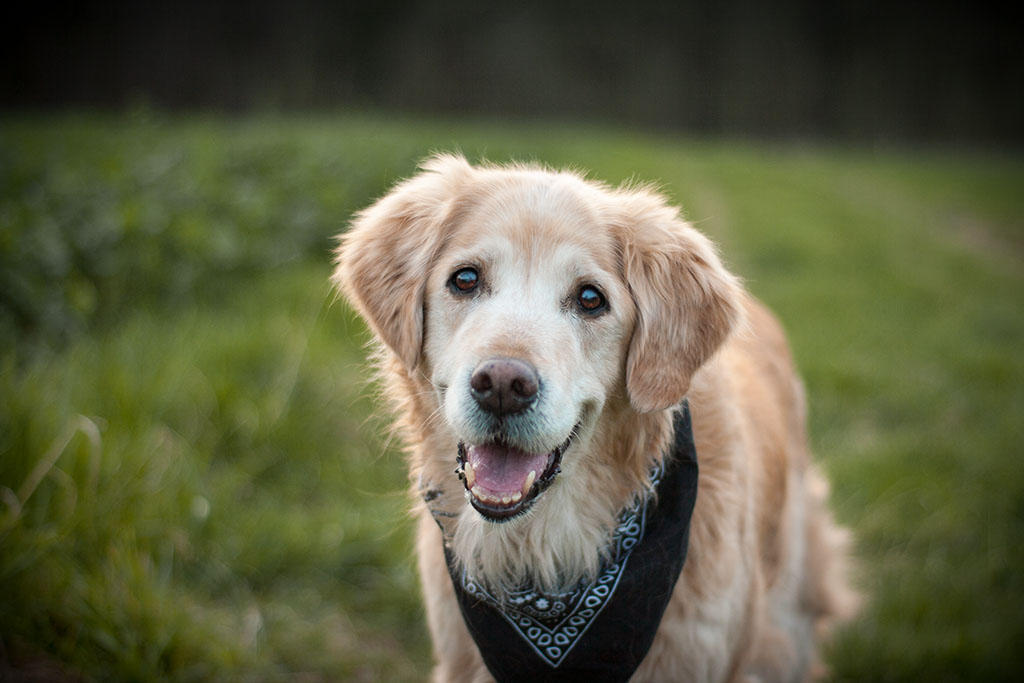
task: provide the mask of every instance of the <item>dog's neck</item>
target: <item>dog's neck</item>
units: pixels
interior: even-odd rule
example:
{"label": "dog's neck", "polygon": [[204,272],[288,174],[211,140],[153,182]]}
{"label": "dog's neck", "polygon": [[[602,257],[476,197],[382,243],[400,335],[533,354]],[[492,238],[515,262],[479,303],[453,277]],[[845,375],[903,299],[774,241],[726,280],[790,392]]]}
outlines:
{"label": "dog's neck", "polygon": [[526,514],[501,524],[486,520],[466,503],[464,489],[454,472],[456,449],[455,438],[429,423],[423,399],[429,393],[411,393],[405,405],[418,404],[406,428],[419,426],[423,431],[411,433],[410,443],[420,444],[411,454],[417,499],[428,496],[432,513],[443,517],[443,527],[454,558],[477,579],[497,594],[528,582],[544,591],[556,591],[576,586],[581,580],[592,579],[599,571],[620,512],[649,488],[651,465],[666,454],[672,438],[672,410],[639,415],[624,401],[607,404],[595,432],[575,443],[562,462],[562,473]]}

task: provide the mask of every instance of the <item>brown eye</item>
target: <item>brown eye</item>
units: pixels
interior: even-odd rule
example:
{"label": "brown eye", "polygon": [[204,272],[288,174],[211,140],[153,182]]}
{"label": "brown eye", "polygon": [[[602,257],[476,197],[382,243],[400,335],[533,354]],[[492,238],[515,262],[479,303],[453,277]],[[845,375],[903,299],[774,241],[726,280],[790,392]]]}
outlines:
{"label": "brown eye", "polygon": [[449,282],[450,287],[456,292],[467,293],[473,291],[477,286],[479,282],[479,275],[476,269],[469,267],[459,269],[453,274]]}
{"label": "brown eye", "polygon": [[593,314],[601,312],[608,307],[605,299],[601,292],[591,285],[586,285],[581,287],[577,296],[577,301],[580,308],[584,312]]}

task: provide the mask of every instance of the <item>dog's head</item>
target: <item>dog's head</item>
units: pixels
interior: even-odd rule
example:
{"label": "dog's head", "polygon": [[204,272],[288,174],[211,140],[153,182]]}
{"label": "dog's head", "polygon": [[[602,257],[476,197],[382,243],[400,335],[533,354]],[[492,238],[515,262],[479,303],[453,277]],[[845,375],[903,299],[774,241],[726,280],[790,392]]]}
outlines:
{"label": "dog's head", "polygon": [[739,316],[738,285],[724,269],[710,243],[677,216],[661,197],[645,189],[609,189],[568,173],[556,173],[532,167],[472,167],[458,156],[436,156],[424,164],[422,173],[402,183],[356,218],[340,247],[335,281],[413,381],[422,381],[458,452],[438,455],[458,463],[470,504],[487,520],[502,521],[523,514],[556,479],[564,462],[591,441],[600,416],[610,410],[644,413],[668,409],[683,400],[695,372],[722,343]]}

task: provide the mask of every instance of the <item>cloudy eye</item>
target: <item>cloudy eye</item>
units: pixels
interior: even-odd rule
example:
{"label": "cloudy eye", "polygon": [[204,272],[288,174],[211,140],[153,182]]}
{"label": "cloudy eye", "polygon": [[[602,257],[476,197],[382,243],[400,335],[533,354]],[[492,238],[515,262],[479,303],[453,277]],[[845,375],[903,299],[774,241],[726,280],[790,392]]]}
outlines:
{"label": "cloudy eye", "polygon": [[468,293],[474,290],[479,284],[479,275],[476,269],[471,267],[465,267],[456,271],[451,277],[449,281],[449,285],[452,290],[457,293]]}
{"label": "cloudy eye", "polygon": [[590,314],[597,314],[602,312],[607,309],[607,303],[602,293],[595,287],[591,285],[584,285],[580,289],[577,295],[577,303],[581,311]]}

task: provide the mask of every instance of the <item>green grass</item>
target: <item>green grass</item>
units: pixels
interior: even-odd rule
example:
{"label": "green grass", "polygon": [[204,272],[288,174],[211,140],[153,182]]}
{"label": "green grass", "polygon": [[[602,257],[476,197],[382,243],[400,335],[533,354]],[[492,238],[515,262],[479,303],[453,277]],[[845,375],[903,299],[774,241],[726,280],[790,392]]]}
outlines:
{"label": "green grass", "polygon": [[0,120],[0,521],[0,653],[21,669],[52,667],[98,681],[423,680],[430,652],[416,588],[401,457],[364,381],[362,325],[327,291],[330,239],[348,218],[433,150],[461,149],[473,159],[531,159],[583,168],[612,183],[631,178],[657,181],[721,245],[726,260],[785,322],[812,399],[812,444],[831,477],[837,516],[854,529],[867,603],[861,618],[840,633],[827,651],[835,680],[1013,680],[1024,672],[1024,468],[1019,464],[1024,427],[1024,160],[1008,157],[705,142],[604,130],[354,117],[227,119],[72,116]]}

